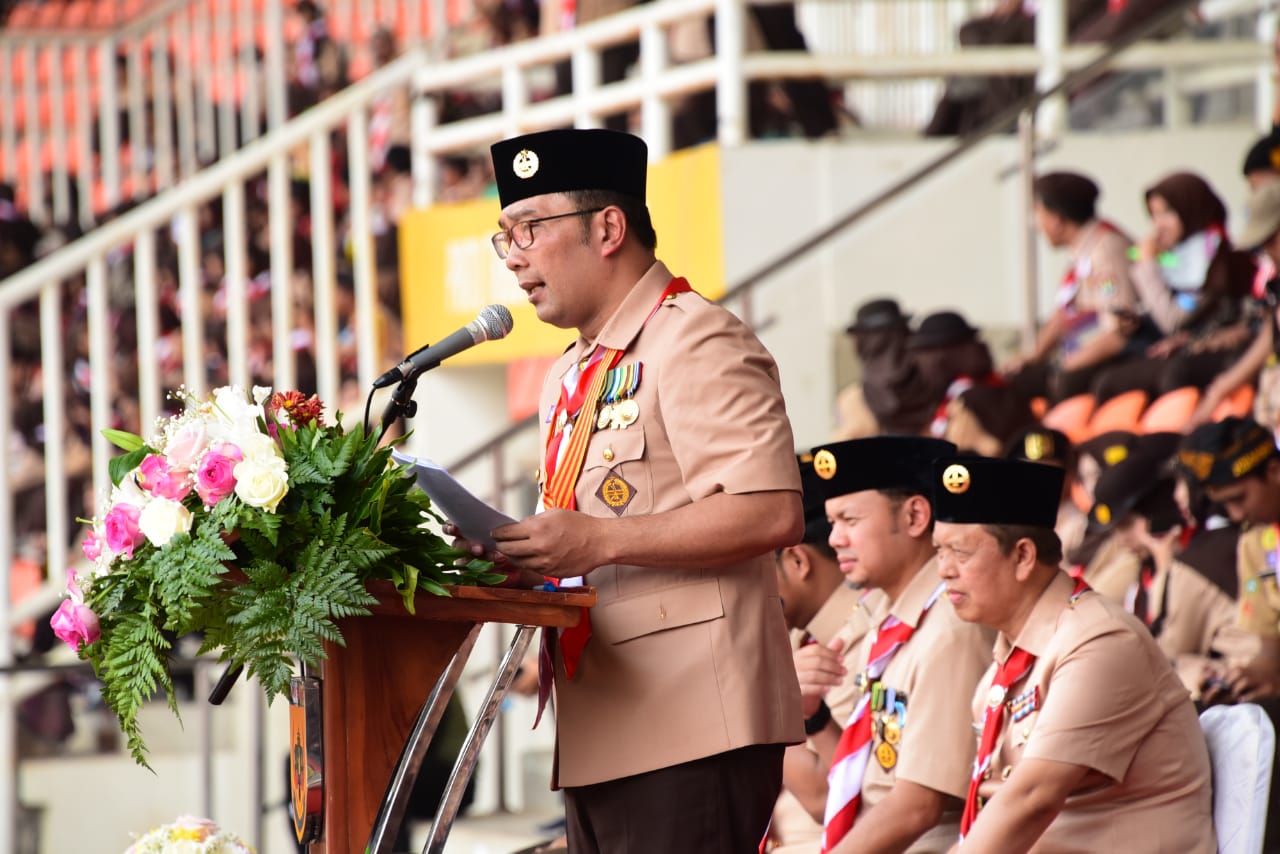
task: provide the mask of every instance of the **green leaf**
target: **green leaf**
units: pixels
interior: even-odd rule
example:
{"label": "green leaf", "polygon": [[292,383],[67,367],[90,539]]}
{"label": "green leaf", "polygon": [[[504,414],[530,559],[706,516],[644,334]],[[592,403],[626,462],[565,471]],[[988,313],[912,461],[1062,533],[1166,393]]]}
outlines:
{"label": "green leaf", "polygon": [[109,474],[113,485],[118,486],[129,473],[139,466],[151,450],[145,446],[126,454],[114,457],[108,463]]}
{"label": "green leaf", "polygon": [[133,452],[146,447],[145,441],[138,435],[124,431],[109,428],[101,431],[102,435],[110,442],[117,447],[127,452]]}

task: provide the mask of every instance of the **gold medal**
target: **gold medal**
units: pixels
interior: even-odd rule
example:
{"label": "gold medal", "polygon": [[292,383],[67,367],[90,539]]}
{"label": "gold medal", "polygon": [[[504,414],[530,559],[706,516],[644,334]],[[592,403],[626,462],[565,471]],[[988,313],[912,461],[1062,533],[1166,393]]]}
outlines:
{"label": "gold medal", "polygon": [[639,408],[637,403],[632,399],[628,398],[617,402],[613,407],[613,422],[611,426],[615,429],[622,429],[627,427],[634,423],[638,419],[639,413]]}
{"label": "gold medal", "polygon": [[897,755],[895,748],[890,744],[886,742],[882,742],[876,749],[875,754],[878,762],[885,771],[890,770],[896,765]]}
{"label": "gold medal", "polygon": [[891,745],[899,745],[901,738],[901,727],[896,715],[886,719],[883,726],[883,735],[884,741]]}
{"label": "gold medal", "polygon": [[1277,549],[1278,539],[1276,531],[1274,526],[1269,526],[1262,532],[1262,542],[1263,548],[1269,551]]}
{"label": "gold medal", "polygon": [[611,426],[614,418],[614,410],[612,404],[606,403],[600,408],[596,423],[596,428],[602,430]]}
{"label": "gold medal", "polygon": [[988,693],[987,702],[988,706],[993,709],[1001,705],[1005,698],[1007,692],[1005,686],[996,685],[992,685]]}

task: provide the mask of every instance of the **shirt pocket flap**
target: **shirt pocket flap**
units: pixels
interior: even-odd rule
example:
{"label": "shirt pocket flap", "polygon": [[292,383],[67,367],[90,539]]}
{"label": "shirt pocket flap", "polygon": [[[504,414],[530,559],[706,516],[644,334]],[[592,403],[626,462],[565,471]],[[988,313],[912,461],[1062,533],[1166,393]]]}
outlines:
{"label": "shirt pocket flap", "polygon": [[635,425],[626,429],[618,430],[599,430],[591,439],[584,464],[584,470],[602,467],[615,467],[622,463],[639,461],[643,458],[645,449],[645,439],[643,426]]}
{"label": "shirt pocket flap", "polygon": [[592,616],[592,633],[607,643],[619,643],[656,632],[720,618],[724,613],[718,582],[713,579],[707,582],[670,588],[611,602],[602,609],[597,606]]}

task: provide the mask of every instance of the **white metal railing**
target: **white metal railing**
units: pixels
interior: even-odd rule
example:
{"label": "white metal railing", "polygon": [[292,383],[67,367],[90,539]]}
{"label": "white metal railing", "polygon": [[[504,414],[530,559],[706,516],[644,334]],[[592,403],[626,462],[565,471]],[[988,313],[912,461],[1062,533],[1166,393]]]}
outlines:
{"label": "white metal railing", "polygon": [[[64,344],[78,337],[63,309],[70,294],[84,299],[90,368],[89,396],[94,494],[106,493],[109,449],[100,431],[112,425],[114,392],[119,380],[112,345],[113,304],[109,283],[120,249],[132,250],[131,286],[137,309],[137,376],[141,424],[150,424],[161,408],[163,391],[153,358],[159,338],[157,257],[164,242],[174,252],[181,305],[182,370],[186,386],[197,394],[209,385],[201,301],[201,209],[213,200],[221,202],[223,245],[226,273],[226,379],[247,386],[255,379],[242,355],[247,351],[249,298],[243,264],[247,242],[245,183],[264,176],[269,214],[273,376],[265,377],[278,387],[293,387],[295,379],[290,341],[295,319],[287,285],[294,271],[290,206],[291,152],[305,147],[309,165],[317,387],[324,401],[337,402],[342,378],[337,355],[334,299],[336,246],[330,155],[331,136],[342,133],[349,156],[346,178],[354,211],[346,230],[352,246],[359,356],[355,381],[367,389],[382,366],[374,325],[374,260],[371,253],[368,115],[375,98],[392,87],[411,87],[414,93],[414,177],[416,202],[427,204],[434,194],[434,156],[469,149],[512,133],[571,123],[589,127],[615,111],[637,109],[655,159],[670,148],[670,100],[713,87],[717,92],[719,141],[729,147],[746,139],[746,82],[758,78],[820,76],[832,80],[929,78],[937,75],[1038,70],[1039,54],[1020,48],[943,52],[911,57],[863,58],[748,52],[745,46],[745,7],[742,0],[662,0],[562,34],[447,63],[430,63],[426,47],[414,48],[353,86],[229,154],[210,167],[187,175],[166,191],[0,284],[0,309],[6,316],[0,335],[0,376],[9,373],[11,328],[16,310],[36,302],[40,309],[45,410],[48,542],[61,545],[71,538],[65,509],[68,479],[63,443],[67,389]],[[1239,66],[1260,83],[1270,62],[1269,36],[1259,40],[1211,43],[1171,42],[1139,46],[1117,58],[1116,67],[1155,69]],[[49,610],[62,587],[67,557],[55,546],[48,553],[50,583],[43,593],[18,605],[0,598],[0,668],[13,662],[12,626]],[[451,124],[436,124],[431,95],[473,85],[498,85],[504,95],[501,112]],[[678,66],[667,61],[666,40],[672,25],[690,18],[704,20],[715,13],[718,51],[714,57]],[[637,38],[641,45],[640,74],[616,84],[598,85],[599,54],[606,46]],[[529,71],[569,59],[576,87],[572,95],[531,104]],[[6,585],[15,550],[13,487],[7,481],[0,485],[0,585]],[[0,674],[0,767],[12,767],[13,719],[9,678]],[[0,773],[0,835],[13,826],[12,778]],[[1064,72],[1088,63],[1098,48],[1060,46]],[[13,422],[12,390],[0,385],[0,421]],[[192,121],[184,139],[188,146],[201,132]],[[496,477],[499,504],[504,483]],[[1041,0],[1044,7],[1064,0]]]}
{"label": "white metal railing", "polygon": [[[20,205],[37,223],[76,224],[85,229],[122,202],[150,197],[284,122],[288,112],[289,59],[286,53],[299,28],[287,18],[285,0],[170,0],[152,5],[132,20],[104,28],[87,21],[76,27],[42,29],[30,26],[0,32],[0,134],[0,179],[17,187]],[[407,0],[329,0],[326,21],[348,57],[351,70],[360,76],[372,67],[371,38],[380,27],[395,28],[409,45],[419,45],[448,28],[447,9],[453,7],[455,18],[470,13],[471,4]],[[73,211],[72,181],[78,201]]]}

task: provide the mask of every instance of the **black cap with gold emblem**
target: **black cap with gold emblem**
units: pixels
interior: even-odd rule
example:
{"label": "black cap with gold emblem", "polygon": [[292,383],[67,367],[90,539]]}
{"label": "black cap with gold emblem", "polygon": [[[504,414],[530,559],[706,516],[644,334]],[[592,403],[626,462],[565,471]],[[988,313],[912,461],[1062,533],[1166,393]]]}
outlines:
{"label": "black cap with gold emblem", "polygon": [[940,457],[954,455],[957,450],[955,445],[944,440],[918,436],[879,436],[840,442],[813,449],[813,470],[818,476],[823,497],[827,499],[865,490],[899,490],[928,496],[930,492],[930,474],[932,461]]}
{"label": "black cap with gold emblem", "polygon": [[1158,534],[1165,533],[1183,520],[1174,497],[1174,482],[1171,462],[1182,434],[1161,432],[1137,437],[1125,459],[1102,470],[1094,487],[1094,504],[1089,513],[1089,530],[1105,531],[1120,523],[1131,512],[1148,519],[1151,532]]}
{"label": "black cap with gold emblem", "polygon": [[648,156],[647,145],[641,138],[631,134],[601,129],[561,129],[523,135],[498,142],[490,147],[500,204],[504,208],[522,199],[545,194],[584,190],[613,191],[645,200]]}
{"label": "black cap with gold emblem", "polygon": [[1056,524],[1064,476],[1062,467],[1047,464],[974,456],[960,456],[935,460],[932,475],[932,503],[935,521],[946,523],[1022,525],[1053,528]]}
{"label": "black cap with gold emblem", "polygon": [[1006,444],[1004,456],[1008,459],[1019,459],[1057,465],[1065,467],[1072,461],[1072,444],[1067,436],[1058,430],[1042,426],[1036,425],[1014,435]]}
{"label": "black cap with gold emblem", "polygon": [[800,469],[802,486],[802,500],[805,527],[802,543],[827,543],[831,532],[831,524],[825,512],[825,501],[821,479],[814,470],[812,453],[797,454],[797,460]]}
{"label": "black cap with gold emblem", "polygon": [[1178,462],[1181,469],[1200,486],[1227,486],[1246,476],[1260,472],[1268,461],[1279,455],[1273,434],[1252,419],[1230,417],[1221,421],[1201,426],[1185,437],[1178,451]]}

